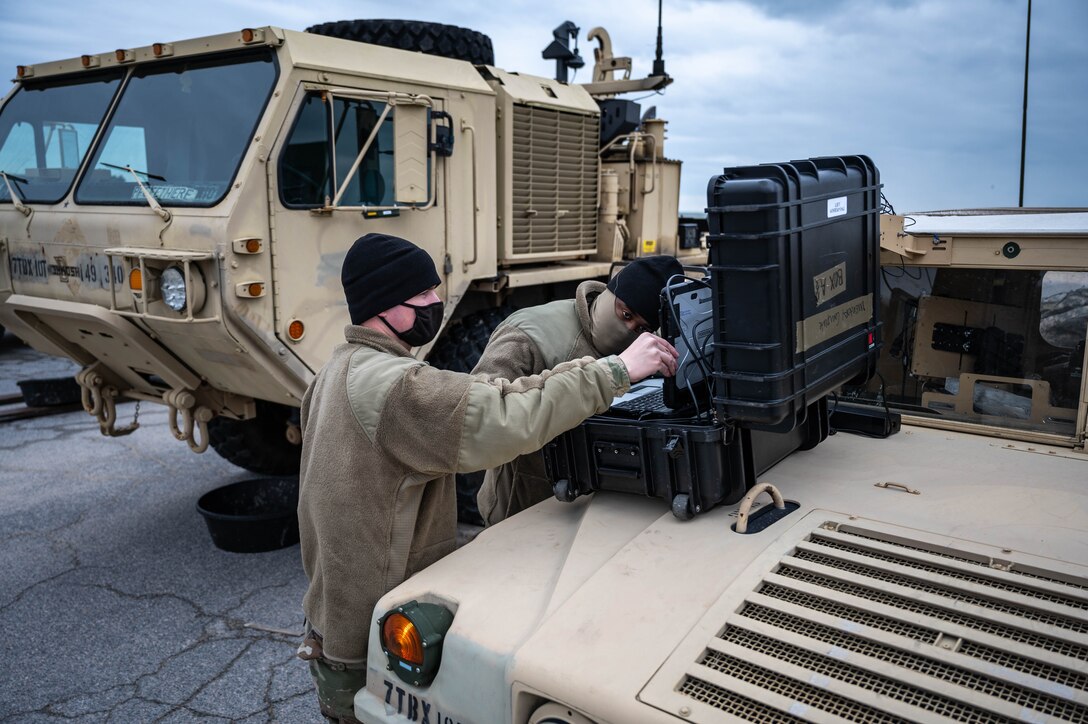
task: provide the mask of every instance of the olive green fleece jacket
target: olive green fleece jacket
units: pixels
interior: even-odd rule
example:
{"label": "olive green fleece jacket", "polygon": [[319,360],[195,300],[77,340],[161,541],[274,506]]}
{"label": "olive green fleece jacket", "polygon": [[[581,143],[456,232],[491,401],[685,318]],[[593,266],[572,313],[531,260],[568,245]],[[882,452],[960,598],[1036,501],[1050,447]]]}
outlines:
{"label": "olive green fleece jacket", "polygon": [[455,549],[456,516],[454,474],[495,466],[541,446],[549,439],[608,407],[614,397],[630,385],[625,367],[617,357],[576,360],[536,376],[509,381],[439,370],[411,357],[397,342],[383,334],[361,326],[346,327],[346,344],[339,346],[305,392],[301,414],[303,437],[300,495],[298,512],[303,566],[310,583],[302,604],[309,623],[321,635],[326,659],[364,667],[373,608],[379,598],[409,576]]}
{"label": "olive green fleece jacket", "polygon": [[[485,374],[490,379],[511,379],[536,374],[569,360],[587,356],[597,358],[603,356],[593,343],[593,323],[591,308],[597,297],[606,291],[606,285],[596,281],[585,281],[578,286],[574,299],[560,300],[517,311],[505,320],[493,333],[472,374]],[[552,484],[546,473],[543,455],[538,449],[501,466],[488,470],[477,496],[477,505],[485,523],[492,525],[552,496]]]}

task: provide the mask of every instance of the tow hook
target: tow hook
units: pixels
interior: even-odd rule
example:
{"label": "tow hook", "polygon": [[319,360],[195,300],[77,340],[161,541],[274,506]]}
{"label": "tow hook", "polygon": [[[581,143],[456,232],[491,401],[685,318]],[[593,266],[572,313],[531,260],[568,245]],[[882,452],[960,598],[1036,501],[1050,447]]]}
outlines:
{"label": "tow hook", "polygon": [[84,410],[98,420],[101,434],[111,437],[117,437],[130,434],[138,429],[139,401],[132,423],[122,428],[116,428],[116,399],[120,394],[116,388],[105,384],[103,378],[96,371],[96,365],[91,365],[76,374],[75,379],[81,388],[81,399]]}
{"label": "tow hook", "polygon": [[[177,440],[186,442],[193,452],[202,453],[207,449],[209,442],[207,423],[216,416],[212,410],[196,403],[196,397],[191,391],[184,389],[172,389],[163,394],[164,403],[169,407],[168,418],[170,430]],[[178,425],[178,415],[179,411],[181,415],[181,426]],[[199,435],[195,434],[199,430]]]}

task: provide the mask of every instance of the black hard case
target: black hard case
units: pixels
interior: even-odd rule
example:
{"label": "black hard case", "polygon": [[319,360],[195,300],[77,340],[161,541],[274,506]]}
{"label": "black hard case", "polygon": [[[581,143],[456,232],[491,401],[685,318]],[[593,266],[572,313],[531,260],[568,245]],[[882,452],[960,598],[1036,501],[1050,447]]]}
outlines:
{"label": "black hard case", "polygon": [[[731,168],[710,180],[707,193],[711,274],[715,297],[714,404],[719,414],[753,429],[787,431],[798,425],[808,404],[850,380],[859,383],[874,373],[880,342],[879,301],[879,225],[880,187],[878,170],[867,156],[846,156]],[[807,334],[816,344],[807,344],[805,330],[835,330],[840,324],[847,327],[827,336]],[[825,284],[823,301],[816,290],[822,279]],[[868,297],[869,310],[863,310],[864,302],[846,305]]]}
{"label": "black hard case", "polygon": [[716,423],[669,419],[633,420],[604,415],[592,417],[549,443],[544,449],[545,460],[557,499],[569,502],[584,494],[603,490],[655,497],[670,501],[674,515],[684,520],[719,505],[737,502],[756,481],[758,476],[794,451],[812,449],[829,434],[826,397],[812,404],[803,422],[787,433],[764,432]]}

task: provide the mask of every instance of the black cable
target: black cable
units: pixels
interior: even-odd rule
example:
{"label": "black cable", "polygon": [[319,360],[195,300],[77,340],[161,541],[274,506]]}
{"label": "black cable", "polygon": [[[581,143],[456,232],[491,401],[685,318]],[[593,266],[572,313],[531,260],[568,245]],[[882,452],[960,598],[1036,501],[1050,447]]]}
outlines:
{"label": "black cable", "polygon": [[881,201],[879,213],[882,214],[895,214],[894,206],[889,202],[882,190],[880,193],[880,201]]}
{"label": "black cable", "polygon": [[674,275],[667,281],[665,289],[670,315],[676,328],[690,351],[694,360],[698,362],[706,379],[710,379],[711,373],[702,355],[698,354],[694,340],[689,339],[676,314],[674,298],[673,280],[680,279],[687,283],[695,284],[711,290],[713,288],[703,280],[690,278],[683,275]]}
{"label": "black cable", "polygon": [[[708,385],[711,377],[711,372],[693,340],[689,338],[676,313],[674,293],[674,280],[681,280],[675,284],[695,284],[709,289],[713,288],[709,284],[700,279],[693,279],[681,274],[670,276],[664,289],[670,316],[676,329],[691,355],[691,359],[685,363],[685,367],[690,365],[693,361],[698,363]],[[684,381],[696,411],[696,420],[703,415],[696,395],[689,378],[685,375]],[[691,330],[694,335],[698,325],[713,320],[713,317],[699,322]],[[677,373],[682,371],[678,365]],[[711,411],[708,407],[707,414]]]}

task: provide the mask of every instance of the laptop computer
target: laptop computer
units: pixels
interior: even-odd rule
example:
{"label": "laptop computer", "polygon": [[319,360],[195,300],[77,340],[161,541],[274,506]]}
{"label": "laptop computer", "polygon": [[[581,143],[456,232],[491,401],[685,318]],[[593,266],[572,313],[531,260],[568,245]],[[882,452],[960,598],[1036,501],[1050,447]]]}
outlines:
{"label": "laptop computer", "polygon": [[704,283],[692,280],[679,282],[666,288],[662,294],[662,336],[670,341],[679,353],[677,372],[675,376],[667,378],[652,378],[636,384],[626,394],[615,399],[608,413],[623,417],[646,418],[675,417],[690,417],[710,409],[710,399],[708,374],[710,369],[710,347],[713,337],[713,299],[711,289]]}

